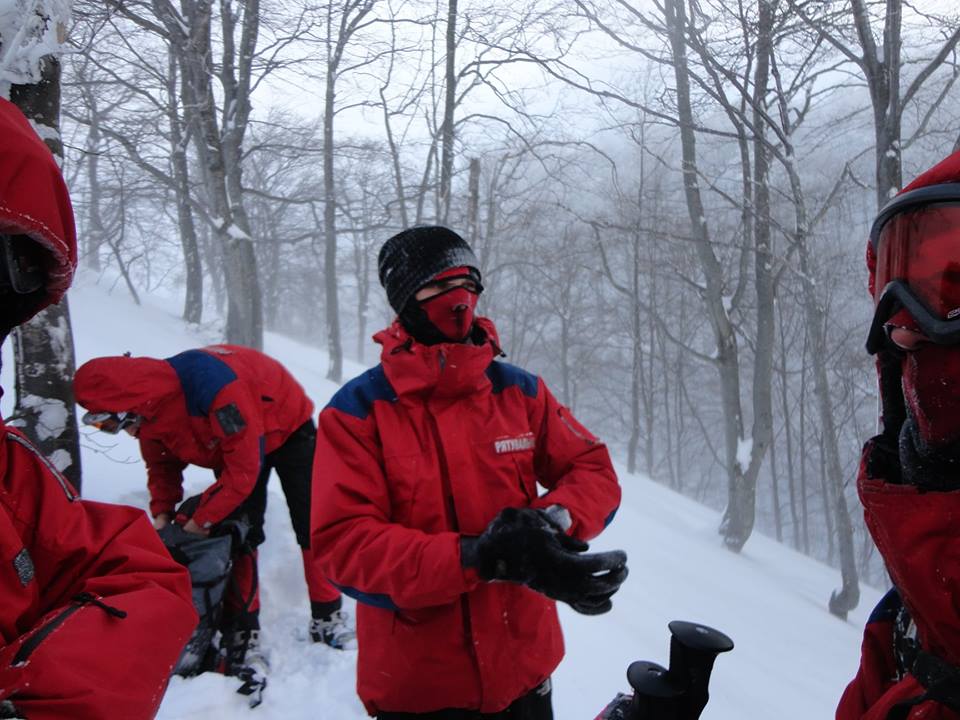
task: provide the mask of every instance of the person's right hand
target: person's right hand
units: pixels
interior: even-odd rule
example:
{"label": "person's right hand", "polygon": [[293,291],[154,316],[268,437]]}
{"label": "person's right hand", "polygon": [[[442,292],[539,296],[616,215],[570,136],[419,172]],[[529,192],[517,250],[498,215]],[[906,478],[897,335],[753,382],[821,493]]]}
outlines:
{"label": "person's right hand", "polygon": [[586,553],[588,544],[568,535],[543,511],[526,508],[505,508],[490,523],[482,534],[475,538],[461,537],[461,562],[466,567],[476,567],[480,576],[486,580],[501,580],[520,583],[553,599],[565,602],[578,612],[585,614],[603,614],[612,608],[611,598],[627,576],[626,554],[620,550],[598,553]]}
{"label": "person's right hand", "polygon": [[165,512],[160,512],[153,520],[153,525],[156,530],[159,530],[168,525],[172,520],[172,514]]}

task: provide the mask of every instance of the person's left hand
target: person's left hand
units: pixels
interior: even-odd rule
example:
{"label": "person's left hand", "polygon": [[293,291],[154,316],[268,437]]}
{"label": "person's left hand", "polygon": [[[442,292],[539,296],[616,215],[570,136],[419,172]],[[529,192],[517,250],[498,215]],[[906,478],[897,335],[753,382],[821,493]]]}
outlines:
{"label": "person's left hand", "polygon": [[483,580],[503,580],[522,584],[553,599],[567,603],[581,614],[602,614],[612,609],[611,599],[627,576],[626,554],[620,550],[587,554],[588,544],[565,533],[561,527],[545,511],[528,508],[505,508],[489,524],[479,537],[460,537],[461,562],[464,567],[475,567]]}
{"label": "person's left hand", "polygon": [[204,537],[209,536],[210,532],[209,528],[203,528],[191,518],[183,525],[183,528],[186,532],[199,535]]}

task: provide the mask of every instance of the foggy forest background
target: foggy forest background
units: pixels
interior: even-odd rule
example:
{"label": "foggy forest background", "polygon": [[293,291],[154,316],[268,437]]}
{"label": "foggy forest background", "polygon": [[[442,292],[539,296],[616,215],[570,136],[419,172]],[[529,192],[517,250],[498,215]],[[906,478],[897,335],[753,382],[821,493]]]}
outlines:
{"label": "foggy forest background", "polygon": [[344,358],[370,366],[379,360],[370,336],[393,319],[376,277],[376,252],[389,235],[408,225],[442,223],[460,231],[476,249],[485,281],[480,311],[496,320],[508,361],[536,372],[628,467],[724,512],[719,541],[738,552],[755,528],[842,570],[830,609],[841,616],[857,602],[859,581],[885,586],[884,568],[863,526],[855,485],[860,446],[876,430],[877,400],[873,362],[863,349],[872,309],[864,262],[867,232],[876,209],[913,177],[960,146],[958,91],[960,20],[954,3],[853,0],[343,0],[74,0],[60,79],[64,166],[77,215],[82,265],[133,298],[159,290],[182,294],[184,320],[213,327],[228,341],[261,347],[264,329],[291,335],[330,351],[329,379],[345,382]]}

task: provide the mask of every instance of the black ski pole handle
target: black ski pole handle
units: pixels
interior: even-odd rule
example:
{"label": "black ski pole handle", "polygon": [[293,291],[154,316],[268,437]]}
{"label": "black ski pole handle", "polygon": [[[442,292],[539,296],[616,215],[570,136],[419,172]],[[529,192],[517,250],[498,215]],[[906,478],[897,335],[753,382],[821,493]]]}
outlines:
{"label": "black ski pole handle", "polygon": [[677,683],[683,683],[684,691],[679,700],[679,708],[677,720],[698,720],[709,699],[708,686],[716,656],[734,649],[734,643],[727,635],[713,628],[695,623],[680,621],[672,621],[668,626],[671,632],[670,668],[669,673]]}
{"label": "black ski pole handle", "polygon": [[678,720],[677,711],[684,688],[676,682],[667,669],[656,663],[645,661],[637,661],[628,666],[627,679],[633,690],[633,696],[629,711],[629,720]]}
{"label": "black ski pole handle", "polygon": [[632,699],[620,694],[600,717],[612,720],[698,720],[709,698],[708,686],[716,656],[734,649],[733,641],[722,632],[701,624],[673,620],[668,626],[671,633],[670,665],[669,670],[653,662],[639,661],[630,664],[626,676],[633,690]]}

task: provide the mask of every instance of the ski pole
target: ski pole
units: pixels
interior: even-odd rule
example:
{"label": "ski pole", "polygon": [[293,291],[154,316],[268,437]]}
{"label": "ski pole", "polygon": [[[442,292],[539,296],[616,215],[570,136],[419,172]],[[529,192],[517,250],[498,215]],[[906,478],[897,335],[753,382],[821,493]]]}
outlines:
{"label": "ski pole", "polygon": [[642,661],[632,662],[627,671],[627,679],[633,690],[633,696],[619,694],[595,720],[698,720],[709,698],[708,687],[716,655],[732,650],[734,645],[731,639],[722,632],[700,624],[673,620],[668,626],[671,633],[670,665],[669,670],[653,662]]}
{"label": "ski pole", "polygon": [[707,626],[683,621],[672,621],[668,626],[671,632],[670,668],[668,672],[678,682],[683,683],[684,691],[678,702],[679,707],[678,720],[698,720],[709,699],[708,686],[716,656],[734,649],[734,643],[726,634]]}
{"label": "ski pole", "polygon": [[629,666],[627,672],[628,681],[634,691],[627,716],[628,720],[679,720],[676,713],[679,700],[684,691],[682,686],[678,685],[667,669],[656,663],[645,661],[635,661]]}

